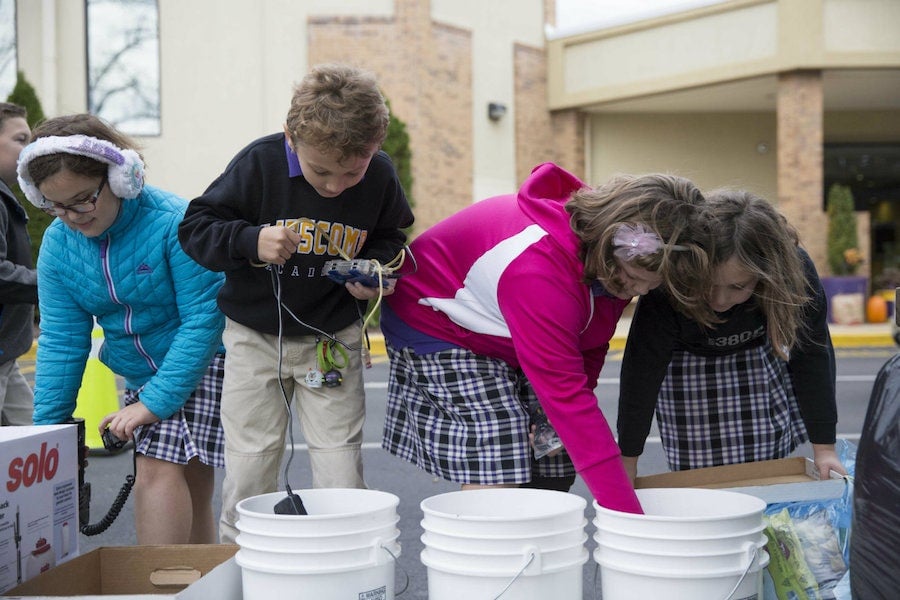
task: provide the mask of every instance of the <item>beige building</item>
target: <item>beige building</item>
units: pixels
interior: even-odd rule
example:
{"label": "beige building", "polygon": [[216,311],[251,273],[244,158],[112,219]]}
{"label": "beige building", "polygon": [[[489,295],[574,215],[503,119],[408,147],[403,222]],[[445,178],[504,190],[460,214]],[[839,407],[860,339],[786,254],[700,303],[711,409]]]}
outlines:
{"label": "beige building", "polygon": [[547,41],[550,110],[577,110],[587,115],[587,178],[598,182],[617,172],[671,171],[691,178],[704,188],[735,186],[749,189],[773,201],[798,229],[821,273],[828,273],[825,255],[827,220],[824,212],[825,182],[853,182],[859,213],[860,244],[867,259],[866,271],[900,263],[900,185],[900,3],[895,0],[733,0],[702,8],[622,26]]}
{"label": "beige building", "polygon": [[[551,159],[581,169],[581,148],[569,143],[556,143],[565,151],[558,155],[549,146],[554,142],[545,84],[544,25],[552,6],[540,0],[303,0],[158,0],[159,134],[140,138],[148,165],[148,181],[191,198],[201,193],[240,148],[257,137],[281,129],[293,88],[311,64],[341,60],[369,69],[378,76],[394,113],[407,124],[413,152],[414,190],[418,231],[481,197],[512,191],[535,163]],[[91,26],[83,0],[17,0],[18,65],[37,90],[47,115],[87,111],[89,76],[85,48],[104,33],[102,26]],[[487,113],[490,104],[502,105],[506,112],[494,121]]]}
{"label": "beige building", "polygon": [[[825,182],[858,176],[861,246],[875,268],[898,259],[892,243],[900,243],[900,35],[900,3],[895,0],[735,0],[639,22],[570,35],[553,31],[555,0],[157,0],[148,0],[158,11],[158,134],[142,136],[150,182],[189,197],[197,196],[247,141],[280,129],[293,86],[312,63],[343,60],[376,72],[394,113],[406,123],[412,144],[415,209],[419,231],[475,200],[514,189],[537,163],[552,160],[595,184],[618,172],[668,171],[689,177],[706,189],[725,185],[746,187],[774,201],[798,227],[820,270],[825,271]],[[86,111],[89,90],[86,48],[104,36],[103,25],[92,24],[81,0],[17,0],[18,65],[35,87],[48,115]]]}

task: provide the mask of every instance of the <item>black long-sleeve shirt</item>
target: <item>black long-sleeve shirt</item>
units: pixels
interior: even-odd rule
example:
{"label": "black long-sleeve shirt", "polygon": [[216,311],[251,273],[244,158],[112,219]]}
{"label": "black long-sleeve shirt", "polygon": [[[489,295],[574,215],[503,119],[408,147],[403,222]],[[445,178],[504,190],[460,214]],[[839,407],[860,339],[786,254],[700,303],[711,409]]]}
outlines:
{"label": "black long-sleeve shirt", "polygon": [[[326,332],[334,332],[347,326],[359,317],[357,302],[343,286],[322,275],[322,267],[327,260],[342,258],[332,244],[339,246],[352,257],[376,259],[383,264],[393,260],[403,247],[406,237],[402,230],[412,224],[413,216],[392,163],[384,152],[378,152],[373,158],[362,180],[335,198],[321,198],[301,174],[291,175],[284,134],[278,133],[255,140],[236,155],[224,171],[201,196],[191,201],[179,229],[179,239],[186,253],[209,270],[226,272],[226,281],[218,296],[219,307],[230,318],[257,331],[270,334],[278,334],[278,316],[270,267],[253,266],[258,260],[258,238],[261,227],[272,225],[296,227],[302,238],[297,250],[283,267],[278,267],[282,302],[303,321]],[[286,316],[283,322],[284,335],[308,335],[314,332]]]}
{"label": "black long-sleeve shirt", "polygon": [[[726,321],[707,329],[675,310],[666,294],[657,288],[639,300],[628,336],[622,365],[618,417],[618,441],[623,456],[637,456],[642,454],[645,440],[649,434],[660,388],[674,352],[682,351],[705,356],[723,356],[764,344],[767,334],[766,319],[753,298],[719,315]],[[788,366],[799,408],[811,442],[825,444],[834,443],[837,419],[834,354],[827,323],[827,302],[813,262],[805,251],[798,248],[806,277],[814,293],[813,300],[805,306],[799,342],[789,355]]]}
{"label": "black long-sleeve shirt", "polygon": [[37,302],[37,276],[32,261],[30,240],[26,227],[28,219],[26,213],[6,184],[0,179],[0,365],[14,360],[30,349],[33,342],[34,306]]}

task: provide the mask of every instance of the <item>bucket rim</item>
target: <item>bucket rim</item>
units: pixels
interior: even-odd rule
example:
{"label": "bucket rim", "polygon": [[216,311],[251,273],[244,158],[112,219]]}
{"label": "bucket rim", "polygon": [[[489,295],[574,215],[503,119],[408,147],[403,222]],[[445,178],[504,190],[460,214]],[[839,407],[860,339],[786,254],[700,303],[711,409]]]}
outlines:
{"label": "bucket rim", "polygon": [[753,504],[754,508],[748,508],[730,513],[726,515],[698,516],[638,514],[613,510],[602,506],[594,499],[592,503],[597,518],[601,515],[606,515],[614,518],[647,522],[668,522],[672,521],[685,522],[707,522],[712,523],[725,520],[732,520],[757,514],[762,515],[767,506],[766,502],[760,498],[748,494],[719,489],[699,488],[643,488],[636,491],[639,501],[641,495],[647,493],[670,494],[717,495],[723,498],[730,497],[745,504]]}
{"label": "bucket rim", "polygon": [[336,493],[349,492],[383,496],[389,502],[383,506],[360,512],[350,512],[304,515],[288,515],[250,511],[245,507],[255,500],[272,496],[283,496],[286,492],[278,491],[249,497],[242,500],[235,506],[239,515],[255,518],[263,517],[267,521],[322,521],[340,519],[345,519],[349,517],[360,517],[393,508],[395,511],[399,504],[399,497],[389,492],[364,488],[312,488],[310,489],[294,489],[294,493],[302,497],[309,494],[318,495],[329,493]]}
{"label": "bucket rim", "polygon": [[[504,556],[521,555],[524,547],[520,547],[514,551],[508,550],[501,551],[495,550],[484,550],[480,549],[476,552],[470,552],[460,551],[446,546],[439,543],[433,543],[426,541],[427,532],[421,535],[420,539],[425,547],[434,548],[443,552],[464,555],[472,555],[474,554],[486,556]],[[576,544],[572,543],[549,547],[539,546],[542,555],[549,553],[567,550],[577,547],[583,547],[587,541],[588,537],[586,532],[581,535],[580,543]],[[527,544],[526,546],[532,546],[535,544]]]}
{"label": "bucket rim", "polygon": [[236,563],[241,567],[260,572],[283,575],[289,575],[302,574],[306,575],[317,574],[329,574],[350,572],[388,565],[401,555],[401,547],[399,543],[395,543],[390,549],[390,553],[385,549],[386,558],[383,562],[377,559],[375,563],[370,560],[362,564],[350,566],[337,566],[318,568],[286,567],[260,563],[248,559],[242,555],[239,548],[234,557]]}
{"label": "bucket rim", "polygon": [[[485,576],[498,577],[510,577],[519,574],[521,567],[509,569],[499,569],[492,571],[483,570],[473,573],[473,569],[468,569],[448,567],[441,561],[433,559],[427,552],[428,548],[424,548],[420,553],[420,560],[424,566],[448,573],[460,575]],[[529,574],[522,572],[521,577],[530,577],[549,574],[558,572],[578,566],[582,566],[587,562],[590,557],[590,553],[587,548],[583,548],[578,557],[562,564],[546,568],[542,568],[540,574]]]}
{"label": "bucket rim", "polygon": [[372,539],[358,545],[350,546],[339,549],[328,550],[318,549],[274,549],[250,543],[243,542],[238,542],[239,547],[258,552],[264,552],[283,555],[305,555],[310,554],[323,555],[334,554],[334,555],[361,550],[370,549],[377,544],[378,546],[398,543],[400,533],[399,529],[395,529],[389,536]]}
{"label": "bucket rim", "polygon": [[522,537],[537,538],[547,537],[569,533],[573,531],[580,530],[584,531],[588,523],[585,517],[580,525],[554,530],[550,532],[535,534],[531,534],[524,536],[521,534],[505,534],[501,533],[493,534],[472,533],[458,532],[448,530],[434,527],[432,523],[425,519],[419,522],[422,529],[436,534],[463,539],[489,539],[494,540],[521,539]]}
{"label": "bucket rim", "polygon": [[392,527],[396,528],[400,520],[399,516],[395,515],[390,521],[386,521],[381,525],[364,529],[349,530],[344,532],[326,533],[320,531],[316,532],[309,531],[286,533],[282,531],[272,532],[267,532],[260,529],[241,527],[241,518],[235,524],[239,533],[247,533],[251,535],[283,539],[300,538],[317,538],[326,537],[331,538],[347,536],[354,536]]}
{"label": "bucket rim", "polygon": [[[486,488],[473,490],[458,490],[434,495],[423,499],[420,503],[420,509],[424,514],[459,522],[529,522],[551,518],[572,513],[581,510],[582,516],[587,506],[587,500],[575,494],[550,490],[526,488]],[[554,511],[544,513],[538,516],[511,519],[506,515],[461,515],[458,511],[454,512],[432,508],[429,503],[445,500],[451,496],[470,498],[477,496],[491,496],[514,495],[512,494],[538,496],[543,495],[548,498],[552,496],[560,499],[564,498],[573,505],[565,508],[561,507]]]}
{"label": "bucket rim", "polygon": [[766,524],[762,523],[752,528],[731,534],[721,535],[711,535],[699,536],[652,534],[641,532],[630,532],[615,528],[603,527],[598,526],[597,523],[593,523],[597,529],[593,534],[595,538],[603,532],[606,532],[630,538],[675,541],[722,540],[741,537],[757,533],[761,533],[766,529]]}
{"label": "bucket rim", "polygon": [[593,555],[594,561],[601,566],[601,578],[602,576],[602,566],[624,572],[637,575],[661,578],[683,579],[692,578],[709,579],[723,577],[740,576],[746,571],[751,574],[763,571],[770,561],[770,555],[766,552],[756,562],[758,568],[754,569],[752,563],[748,571],[748,567],[721,569],[699,573],[694,573],[684,569],[674,571],[645,569],[624,565],[613,560],[597,558],[595,549]]}
{"label": "bucket rim", "polygon": [[750,544],[759,551],[767,545],[768,540],[764,534],[760,534],[760,537],[754,541],[745,543],[741,549],[732,550],[720,552],[700,552],[668,551],[655,551],[649,552],[631,549],[595,540],[598,547],[602,546],[614,551],[647,556],[674,558],[694,558],[701,559],[705,557],[717,557],[742,554],[747,555],[748,550],[746,546]]}

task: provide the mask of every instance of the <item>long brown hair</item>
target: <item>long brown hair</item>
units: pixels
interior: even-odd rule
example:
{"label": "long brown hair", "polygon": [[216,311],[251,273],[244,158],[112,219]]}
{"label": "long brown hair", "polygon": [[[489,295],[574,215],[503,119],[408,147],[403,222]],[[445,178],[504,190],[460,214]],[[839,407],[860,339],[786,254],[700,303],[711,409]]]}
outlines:
{"label": "long brown hair", "polygon": [[708,283],[710,259],[707,254],[710,243],[708,229],[701,213],[705,200],[700,190],[689,179],[667,174],[649,174],[644,176],[620,175],[595,188],[584,188],[576,192],[566,205],[572,228],[581,240],[581,258],[584,264],[585,282],[599,280],[611,291],[618,291],[617,273],[619,266],[616,260],[613,239],[621,226],[643,225],[659,236],[661,243],[659,252],[636,256],[629,263],[657,273],[679,310],[701,323],[710,324],[715,321],[714,314],[704,299]]}
{"label": "long brown hair", "polygon": [[747,191],[722,189],[707,194],[707,207],[715,242],[714,267],[723,264],[734,256],[742,267],[758,279],[753,295],[766,318],[768,334],[773,350],[781,357],[786,359],[791,349],[797,344],[802,328],[804,307],[812,300],[812,291],[804,274],[802,261],[797,251],[799,237],[794,227],[767,201]]}

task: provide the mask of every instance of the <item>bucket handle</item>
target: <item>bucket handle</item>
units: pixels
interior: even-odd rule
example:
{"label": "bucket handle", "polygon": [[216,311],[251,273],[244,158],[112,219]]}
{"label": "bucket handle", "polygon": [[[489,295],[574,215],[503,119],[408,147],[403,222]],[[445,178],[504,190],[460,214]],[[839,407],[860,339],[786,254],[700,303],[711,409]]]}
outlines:
{"label": "bucket handle", "polygon": [[501,592],[495,596],[493,600],[498,600],[506,593],[519,577],[526,573],[530,567],[531,574],[540,573],[541,567],[541,556],[539,548],[533,545],[524,547],[523,556],[525,563],[507,584]]}
{"label": "bucket handle", "polygon": [[747,566],[732,589],[727,595],[724,600],[731,600],[750,571],[758,556],[760,547],[751,541],[745,544],[744,549],[748,556],[749,560]]}
{"label": "bucket handle", "polygon": [[410,577],[408,572],[399,561],[397,558],[387,545],[381,544],[380,547],[382,549],[390,555],[393,560],[394,558],[394,564],[400,568],[403,573],[405,578],[405,582],[401,590],[395,592],[395,595],[399,596],[400,595],[407,591],[410,581]]}

